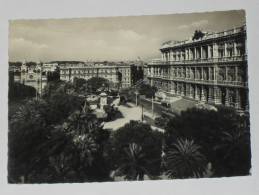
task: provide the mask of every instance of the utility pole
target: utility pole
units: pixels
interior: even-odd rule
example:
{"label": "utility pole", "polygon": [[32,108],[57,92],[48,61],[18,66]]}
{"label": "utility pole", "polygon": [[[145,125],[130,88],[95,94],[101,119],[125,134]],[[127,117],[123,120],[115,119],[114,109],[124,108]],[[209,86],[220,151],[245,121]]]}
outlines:
{"label": "utility pole", "polygon": [[41,65],[40,78],[40,97],[42,97],[42,64],[39,65]]}
{"label": "utility pole", "polygon": [[36,100],[38,100],[38,82],[37,85],[35,92],[36,90]]}
{"label": "utility pole", "polygon": [[138,92],[136,90],[135,95],[136,93],[136,106],[138,106]]}
{"label": "utility pole", "polygon": [[141,105],[142,109],[142,116],[141,114],[142,118],[142,123],[144,119],[143,106],[143,104]]}
{"label": "utility pole", "polygon": [[152,116],[154,116],[154,103],[153,100],[154,102],[153,98],[153,94],[152,96]]}

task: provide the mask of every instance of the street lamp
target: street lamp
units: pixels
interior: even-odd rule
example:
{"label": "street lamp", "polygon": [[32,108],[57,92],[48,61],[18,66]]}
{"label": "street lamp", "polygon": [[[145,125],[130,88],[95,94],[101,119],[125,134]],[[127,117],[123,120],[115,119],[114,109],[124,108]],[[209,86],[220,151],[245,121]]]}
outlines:
{"label": "street lamp", "polygon": [[136,98],[136,106],[138,106],[138,98],[139,92],[137,91],[135,92]]}
{"label": "street lamp", "polygon": [[144,121],[144,117],[143,108],[143,103],[141,106],[141,111],[142,111],[141,115],[142,123]]}
{"label": "street lamp", "polygon": [[154,105],[153,94],[152,97],[152,118],[154,115]]}

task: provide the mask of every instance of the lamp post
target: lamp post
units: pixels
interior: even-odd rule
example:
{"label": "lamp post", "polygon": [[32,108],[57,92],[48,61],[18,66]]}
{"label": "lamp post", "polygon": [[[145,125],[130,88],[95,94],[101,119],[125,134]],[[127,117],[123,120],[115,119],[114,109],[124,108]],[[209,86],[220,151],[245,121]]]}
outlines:
{"label": "lamp post", "polygon": [[144,121],[144,117],[143,108],[143,103],[141,106],[141,111],[142,111],[141,115],[142,123]]}
{"label": "lamp post", "polygon": [[136,106],[138,106],[138,95],[139,95],[138,91],[135,92],[136,98]]}
{"label": "lamp post", "polygon": [[152,116],[154,116],[154,104],[153,100],[154,102],[153,98],[153,94],[152,97],[152,102],[151,100],[152,106]]}

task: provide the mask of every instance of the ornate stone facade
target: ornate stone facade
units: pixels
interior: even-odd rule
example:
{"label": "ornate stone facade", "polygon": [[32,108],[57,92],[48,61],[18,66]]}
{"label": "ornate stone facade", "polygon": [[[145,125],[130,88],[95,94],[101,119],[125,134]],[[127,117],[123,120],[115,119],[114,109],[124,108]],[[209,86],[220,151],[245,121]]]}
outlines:
{"label": "ornate stone facade", "polygon": [[42,64],[38,62],[36,66],[28,66],[25,61],[20,68],[20,74],[19,78],[15,79],[16,82],[19,82],[25,85],[27,85],[35,88],[38,93],[41,94],[43,90],[43,89],[47,83],[47,73],[43,68]]}
{"label": "ornate stone facade", "polygon": [[234,107],[239,110],[248,110],[248,96],[247,73],[247,61],[246,38],[246,26],[217,33],[206,34],[201,38],[197,40],[190,40],[165,44],[160,48],[162,59],[154,60],[147,65],[147,78],[150,84],[155,86],[159,89],[171,95],[183,96],[183,97],[211,104],[216,104]]}

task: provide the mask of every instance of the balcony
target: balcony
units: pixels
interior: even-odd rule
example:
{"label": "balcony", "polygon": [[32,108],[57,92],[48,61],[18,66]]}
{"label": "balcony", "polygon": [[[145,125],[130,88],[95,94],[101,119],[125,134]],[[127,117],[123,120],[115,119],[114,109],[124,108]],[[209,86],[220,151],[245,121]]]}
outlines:
{"label": "balcony", "polygon": [[187,60],[177,61],[171,61],[155,60],[151,61],[148,65],[175,65],[192,64],[203,64],[212,63],[229,62],[233,62],[246,61],[247,59],[247,55],[242,55],[244,56],[231,56],[227,57],[213,58],[203,58]]}
{"label": "balcony", "polygon": [[247,82],[237,81],[229,81],[225,80],[223,81],[215,80],[211,80],[197,79],[193,78],[177,77],[170,76],[156,75],[148,74],[150,75],[146,75],[150,78],[155,78],[169,80],[173,81],[177,81],[189,83],[203,84],[212,85],[220,85],[224,86],[239,87],[248,87],[248,86]]}
{"label": "balcony", "polygon": [[248,83],[247,82],[235,81],[229,81],[225,80],[223,81],[217,81],[217,84],[222,85],[233,86],[244,87],[248,87]]}

